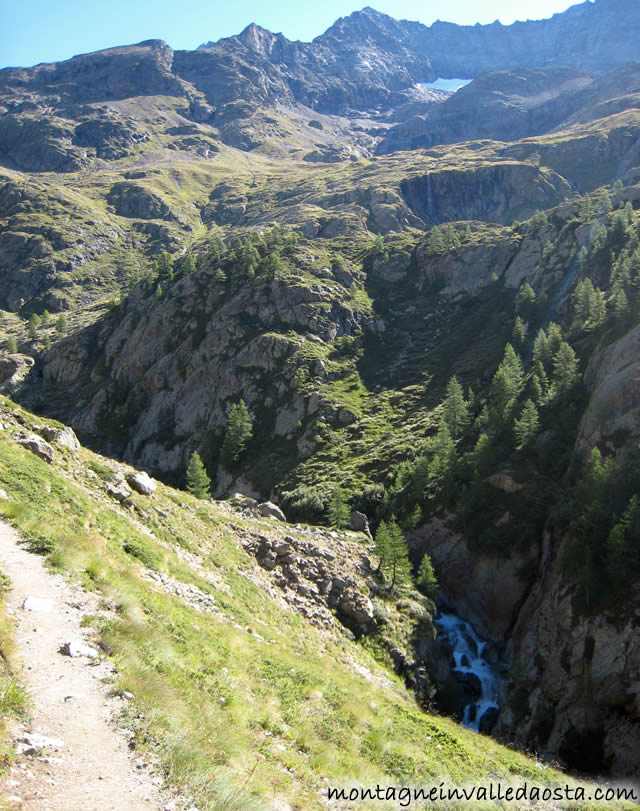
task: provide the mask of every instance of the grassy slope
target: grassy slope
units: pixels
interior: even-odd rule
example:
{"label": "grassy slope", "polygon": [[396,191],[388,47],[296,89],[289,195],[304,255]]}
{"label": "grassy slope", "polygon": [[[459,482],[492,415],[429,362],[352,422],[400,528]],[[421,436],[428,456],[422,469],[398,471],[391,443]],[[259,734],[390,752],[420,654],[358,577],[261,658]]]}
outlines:
{"label": "grassy slope", "polygon": [[[277,797],[297,808],[321,807],[327,784],[399,785],[438,784],[442,780],[464,783],[491,778],[508,782],[541,777],[535,761],[442,718],[422,713],[395,676],[382,670],[362,647],[336,633],[320,631],[274,601],[260,585],[257,567],[238,544],[237,531],[260,528],[264,532],[295,532],[295,528],[257,522],[161,485],[151,499],[135,494],[126,510],[104,494],[104,483],[112,477],[114,464],[83,449],[74,455],[59,448],[51,466],[16,444],[9,434],[18,428],[15,416],[29,429],[36,419],[4,400],[1,417],[8,430],[0,431],[0,483],[10,498],[0,501],[0,510],[54,566],[102,594],[115,609],[112,620],[96,622],[96,631],[115,660],[120,675],[112,689],[132,691],[136,699],[123,722],[134,728],[136,747],[153,751],[161,760],[168,780],[180,786],[202,808],[274,807]],[[214,611],[202,612],[148,578],[149,569],[196,587],[213,598]],[[548,768],[545,779],[564,782],[566,778]]]}

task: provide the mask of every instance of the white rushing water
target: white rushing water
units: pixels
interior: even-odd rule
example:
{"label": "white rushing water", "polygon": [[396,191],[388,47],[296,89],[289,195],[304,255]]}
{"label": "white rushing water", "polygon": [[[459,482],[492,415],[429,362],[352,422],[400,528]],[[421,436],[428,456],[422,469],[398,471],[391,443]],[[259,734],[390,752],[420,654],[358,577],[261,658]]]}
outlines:
{"label": "white rushing water", "polygon": [[464,711],[463,724],[472,729],[479,730],[481,719],[487,710],[493,708],[498,710],[499,706],[497,702],[500,679],[497,673],[482,656],[487,643],[479,639],[471,625],[453,614],[441,614],[434,622],[447,636],[452,649],[455,666],[454,670],[462,673],[474,675],[479,680],[481,687],[481,695],[478,700],[467,705]]}

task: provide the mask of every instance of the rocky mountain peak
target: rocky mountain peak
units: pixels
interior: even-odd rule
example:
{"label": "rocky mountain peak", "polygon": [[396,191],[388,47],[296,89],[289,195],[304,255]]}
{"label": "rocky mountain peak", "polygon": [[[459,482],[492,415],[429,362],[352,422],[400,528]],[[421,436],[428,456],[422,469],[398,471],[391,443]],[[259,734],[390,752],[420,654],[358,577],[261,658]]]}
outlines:
{"label": "rocky mountain peak", "polygon": [[266,29],[260,26],[255,23],[251,23],[238,35],[238,39],[246,46],[252,50],[268,58],[270,55],[275,41],[279,38],[283,38],[282,35],[275,35]]}

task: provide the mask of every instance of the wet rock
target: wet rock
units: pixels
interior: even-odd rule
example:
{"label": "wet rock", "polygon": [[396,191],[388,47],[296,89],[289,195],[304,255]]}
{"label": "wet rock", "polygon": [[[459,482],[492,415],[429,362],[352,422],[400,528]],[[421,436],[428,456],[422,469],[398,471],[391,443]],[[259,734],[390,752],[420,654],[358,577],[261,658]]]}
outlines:
{"label": "wet rock", "polygon": [[18,444],[26,448],[40,458],[50,464],[54,458],[54,449],[43,439],[34,434],[30,434],[23,438],[18,440]]}
{"label": "wet rock", "polygon": [[156,491],[156,483],[145,471],[138,471],[127,476],[127,483],[140,494],[150,496]]}
{"label": "wet rock", "polygon": [[476,699],[480,697],[482,693],[482,685],[480,679],[475,674],[462,672],[453,669],[452,674],[454,679],[461,687],[465,696],[466,696]]}
{"label": "wet rock", "polygon": [[499,711],[496,707],[489,707],[481,717],[479,723],[479,732],[485,734],[489,734],[495,725]]}
{"label": "wet rock", "polygon": [[261,503],[257,507],[257,511],[261,516],[273,518],[286,523],[286,517],[280,508],[276,505],[269,501]]}

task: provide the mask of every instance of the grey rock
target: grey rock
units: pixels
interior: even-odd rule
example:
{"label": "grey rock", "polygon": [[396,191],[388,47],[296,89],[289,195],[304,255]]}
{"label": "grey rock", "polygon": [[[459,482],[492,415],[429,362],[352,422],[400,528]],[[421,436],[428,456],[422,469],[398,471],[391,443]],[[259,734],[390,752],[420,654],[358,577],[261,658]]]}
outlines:
{"label": "grey rock", "polygon": [[259,504],[257,507],[259,514],[266,517],[271,517],[283,522],[286,522],[286,517],[280,508],[276,505],[269,501]]}
{"label": "grey rock", "polygon": [[24,732],[18,739],[16,750],[19,754],[32,755],[36,755],[42,750],[52,750],[56,751],[64,747],[64,741],[60,739],[39,734]]}
{"label": "grey rock", "polygon": [[375,623],[373,606],[370,599],[353,587],[349,586],[342,591],[338,604],[338,608],[344,615],[357,623],[357,625],[364,629]]}
{"label": "grey rock", "polygon": [[370,530],[367,516],[363,513],[355,510],[351,512],[350,519],[350,528],[355,531],[363,532],[368,535],[370,535]]}
{"label": "grey rock", "polygon": [[273,545],[273,550],[276,556],[281,557],[288,556],[292,551],[293,547],[289,542],[285,541],[276,541]]}
{"label": "grey rock", "polygon": [[127,499],[132,493],[132,491],[125,481],[121,481],[109,484],[107,487],[107,491],[110,496],[121,502]]}
{"label": "grey rock", "polygon": [[96,649],[80,641],[72,640],[63,644],[60,649],[60,654],[74,658],[85,657],[93,660],[98,658],[99,655]]}
{"label": "grey rock", "polygon": [[72,451],[78,451],[81,446],[73,429],[67,426],[61,429],[46,426],[42,429],[42,433],[46,441],[53,442]]}
{"label": "grey rock", "polygon": [[259,560],[260,565],[264,568],[269,571],[273,570],[277,564],[277,559],[273,552],[268,552],[264,557]]}
{"label": "grey rock", "polygon": [[129,485],[140,494],[150,496],[155,492],[157,486],[154,480],[144,471],[138,471],[128,475],[126,479]]}
{"label": "grey rock", "polygon": [[49,444],[43,439],[34,434],[30,434],[23,438],[18,440],[18,444],[26,448],[40,458],[50,464],[54,458],[54,451],[51,445]]}
{"label": "grey rock", "polygon": [[22,609],[28,611],[44,613],[50,613],[53,609],[53,601],[45,598],[41,598],[32,596],[28,596],[22,603]]}

